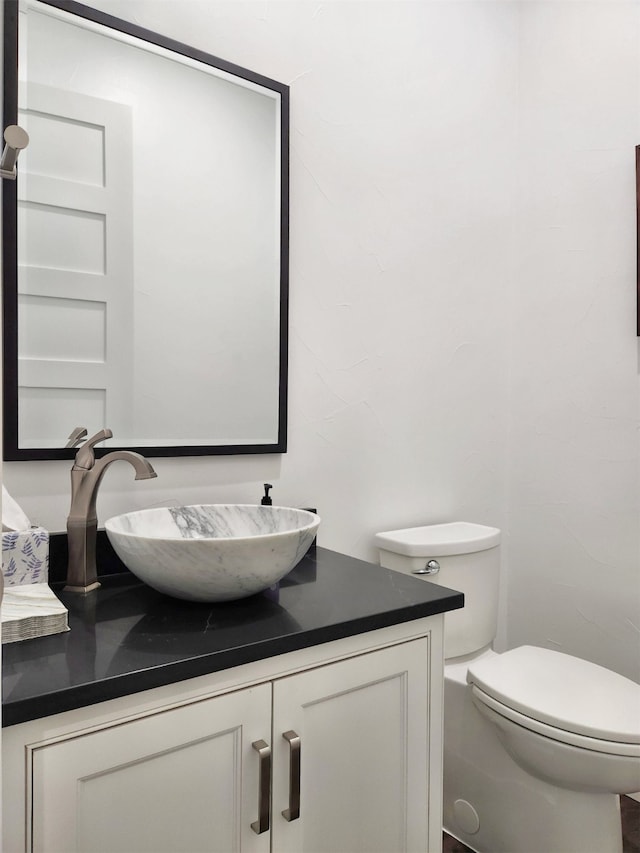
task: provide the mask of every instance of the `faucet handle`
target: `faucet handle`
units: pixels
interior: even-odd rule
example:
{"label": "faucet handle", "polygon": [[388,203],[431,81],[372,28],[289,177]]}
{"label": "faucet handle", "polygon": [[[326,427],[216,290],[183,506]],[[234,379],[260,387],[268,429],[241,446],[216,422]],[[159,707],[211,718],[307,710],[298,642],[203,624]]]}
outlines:
{"label": "faucet handle", "polygon": [[67,444],[66,444],[64,449],[73,448],[79,445],[87,435],[87,429],[83,427],[76,427],[69,436]]}
{"label": "faucet handle", "polygon": [[88,439],[82,445],[76,455],[74,466],[75,469],[79,468],[88,470],[92,468],[95,462],[95,457],[93,447],[98,443],[113,436],[112,429],[104,428]]}

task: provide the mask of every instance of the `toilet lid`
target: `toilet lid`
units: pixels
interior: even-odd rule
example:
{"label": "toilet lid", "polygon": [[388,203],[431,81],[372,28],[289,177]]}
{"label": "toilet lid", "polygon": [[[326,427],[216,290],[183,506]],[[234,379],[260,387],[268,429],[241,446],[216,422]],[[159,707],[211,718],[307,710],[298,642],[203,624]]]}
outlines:
{"label": "toilet lid", "polygon": [[468,522],[450,522],[446,523],[388,531],[376,534],[375,541],[379,548],[410,557],[431,557],[456,556],[483,551],[498,546],[501,534],[500,529]]}
{"label": "toilet lid", "polygon": [[624,743],[640,743],[640,686],[628,679],[593,663],[556,651],[528,646],[524,646],[482,660],[469,666],[467,681],[478,686],[481,690],[507,707],[548,725],[589,737]]}

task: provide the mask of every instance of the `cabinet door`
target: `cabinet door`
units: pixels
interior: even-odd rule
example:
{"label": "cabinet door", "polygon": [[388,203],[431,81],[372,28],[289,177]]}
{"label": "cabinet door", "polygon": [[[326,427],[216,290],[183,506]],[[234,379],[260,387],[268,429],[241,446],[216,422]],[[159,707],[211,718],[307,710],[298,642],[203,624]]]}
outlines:
{"label": "cabinet door", "polygon": [[[429,640],[424,638],[278,680],[274,685],[274,768],[272,829],[274,853],[397,853],[428,850],[429,662]],[[293,732],[300,740],[300,816],[288,821],[282,812],[290,808],[289,798],[297,785],[297,765],[290,766],[291,746],[283,734]]]}
{"label": "cabinet door", "polygon": [[269,832],[257,835],[250,826],[258,817],[258,753],[251,744],[262,739],[270,743],[271,719],[271,685],[264,684],[62,741],[32,749],[32,850],[44,853],[221,853],[243,850],[252,853],[269,853]]}

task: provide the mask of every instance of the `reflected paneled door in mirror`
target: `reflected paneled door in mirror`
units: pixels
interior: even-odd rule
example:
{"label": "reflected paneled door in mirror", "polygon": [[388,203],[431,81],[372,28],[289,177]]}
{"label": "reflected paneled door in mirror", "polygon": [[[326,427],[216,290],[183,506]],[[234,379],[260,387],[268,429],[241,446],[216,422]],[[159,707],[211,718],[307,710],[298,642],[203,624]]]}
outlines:
{"label": "reflected paneled door in mirror", "polygon": [[70,428],[78,422],[98,430],[108,422],[122,445],[152,456],[285,452],[286,448],[288,316],[288,87],[163,36],[67,0],[5,1],[5,124],[22,123],[32,142],[19,161],[17,182],[3,189],[4,323],[4,444],[6,460],[72,458],[64,447]]}

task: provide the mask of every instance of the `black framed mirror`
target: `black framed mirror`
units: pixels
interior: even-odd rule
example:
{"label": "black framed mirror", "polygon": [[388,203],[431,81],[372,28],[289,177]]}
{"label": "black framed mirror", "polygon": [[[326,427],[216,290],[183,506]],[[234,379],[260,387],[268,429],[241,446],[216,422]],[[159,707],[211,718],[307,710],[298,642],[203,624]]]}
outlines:
{"label": "black framed mirror", "polygon": [[151,457],[286,452],[287,427],[289,120],[289,86],[70,0],[4,0],[4,127],[15,124],[29,132],[29,146],[19,154],[16,181],[3,181],[4,458],[8,460],[66,459],[75,453],[64,446],[73,427],[85,426],[90,434],[106,426],[115,434],[108,448],[129,447]]}

